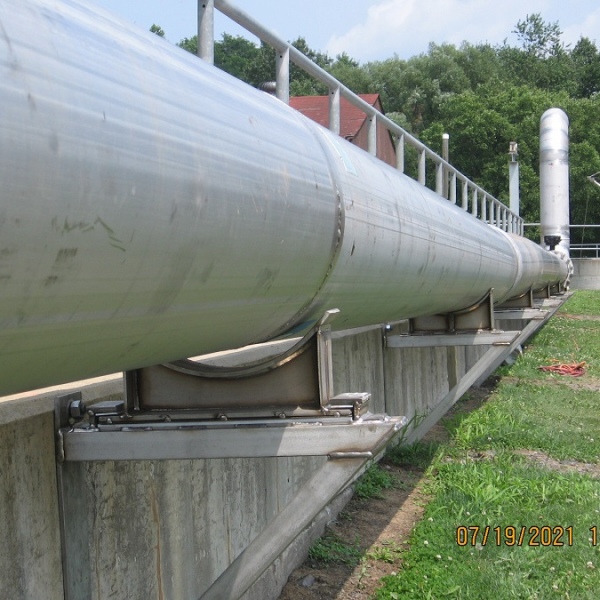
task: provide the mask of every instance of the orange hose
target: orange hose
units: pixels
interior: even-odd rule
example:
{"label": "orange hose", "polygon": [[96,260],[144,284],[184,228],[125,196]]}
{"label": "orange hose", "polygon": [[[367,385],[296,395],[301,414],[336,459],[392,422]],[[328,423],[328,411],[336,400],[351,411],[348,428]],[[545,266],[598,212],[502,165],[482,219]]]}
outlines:
{"label": "orange hose", "polygon": [[581,376],[585,374],[585,368],[586,362],[584,361],[577,363],[566,364],[564,363],[559,363],[559,361],[552,361],[556,363],[555,364],[544,366],[537,367],[539,371],[552,372],[562,375],[577,377]]}

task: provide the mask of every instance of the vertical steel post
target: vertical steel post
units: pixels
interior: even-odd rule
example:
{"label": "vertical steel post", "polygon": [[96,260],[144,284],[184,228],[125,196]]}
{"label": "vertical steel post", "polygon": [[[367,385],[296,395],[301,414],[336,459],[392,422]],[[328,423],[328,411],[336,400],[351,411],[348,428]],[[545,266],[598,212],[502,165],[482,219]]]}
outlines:
{"label": "vertical steel post", "polygon": [[419,152],[418,173],[418,182],[424,186],[426,182],[426,154],[424,149]]}
{"label": "vertical steel post", "polygon": [[276,97],[286,104],[289,104],[290,76],[289,46],[282,51],[276,51]]}
{"label": "vertical steel post", "polygon": [[468,197],[469,187],[467,181],[463,181],[462,184],[462,202],[461,206],[463,210],[467,211],[468,209]]}
{"label": "vertical steel post", "polygon": [[487,222],[487,208],[488,198],[486,193],[482,198],[481,205],[481,219],[483,222]]}
{"label": "vertical steel post", "polygon": [[210,64],[214,64],[214,0],[198,0],[198,20],[197,53],[199,57]]}
{"label": "vertical steel post", "polygon": [[449,197],[450,201],[454,204],[456,204],[457,198],[457,177],[455,172],[453,172],[451,176],[450,191]]}
{"label": "vertical steel post", "polygon": [[372,156],[377,156],[377,119],[376,114],[367,115],[368,125],[368,151]]}
{"label": "vertical steel post", "polygon": [[476,188],[472,190],[472,202],[471,211],[473,216],[477,217],[478,213],[478,192]]}
{"label": "vertical steel post", "polygon": [[445,170],[442,162],[436,163],[436,193],[442,196],[446,197],[447,195],[447,189],[446,192],[446,196],[444,194],[444,183],[443,179]]}
{"label": "vertical steel post", "polygon": [[[449,162],[449,134],[445,132],[442,136],[442,158],[447,162]],[[442,175],[443,179],[442,190],[442,194],[444,198],[448,199],[448,170],[444,166]]]}
{"label": "vertical steel post", "polygon": [[329,99],[329,129],[338,136],[340,133],[341,121],[340,94],[340,86],[330,90]]}
{"label": "vertical steel post", "polygon": [[509,149],[509,154],[510,158],[509,165],[509,198],[510,210],[516,215],[520,215],[520,201],[519,178],[518,147],[517,142],[510,142]]}
{"label": "vertical steel post", "polygon": [[396,165],[398,170],[402,173],[404,173],[405,165],[405,138],[404,134],[399,134],[396,139],[397,140],[396,155]]}

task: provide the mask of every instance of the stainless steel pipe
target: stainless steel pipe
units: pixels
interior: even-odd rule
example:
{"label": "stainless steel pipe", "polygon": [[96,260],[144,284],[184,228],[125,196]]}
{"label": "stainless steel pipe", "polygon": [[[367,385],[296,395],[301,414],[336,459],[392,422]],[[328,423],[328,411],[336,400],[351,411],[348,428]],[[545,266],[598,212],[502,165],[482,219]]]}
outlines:
{"label": "stainless steel pipe", "polygon": [[569,184],[569,120],[565,112],[558,108],[551,108],[544,112],[540,120],[540,208],[541,244],[545,243],[545,237],[550,236],[560,237],[559,246],[568,259],[570,248]]}
{"label": "stainless steel pipe", "polygon": [[330,307],[342,310],[335,326],[344,328],[460,309],[476,302],[492,287],[498,300],[561,280],[567,275],[562,261],[533,244],[482,223],[429,190],[300,115],[276,99],[255,90],[150,33],[141,31],[112,15],[75,0],[0,0],[3,51],[0,57],[0,177],[0,394],[163,362],[260,341],[306,329]]}

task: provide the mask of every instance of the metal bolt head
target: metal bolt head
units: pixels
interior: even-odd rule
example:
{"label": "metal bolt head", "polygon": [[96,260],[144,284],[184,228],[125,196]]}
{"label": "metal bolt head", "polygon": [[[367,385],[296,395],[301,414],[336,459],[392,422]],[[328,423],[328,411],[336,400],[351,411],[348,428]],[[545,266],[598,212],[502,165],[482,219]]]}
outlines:
{"label": "metal bolt head", "polygon": [[82,400],[74,400],[69,403],[69,416],[76,420],[82,420],[86,414],[87,410],[85,405]]}

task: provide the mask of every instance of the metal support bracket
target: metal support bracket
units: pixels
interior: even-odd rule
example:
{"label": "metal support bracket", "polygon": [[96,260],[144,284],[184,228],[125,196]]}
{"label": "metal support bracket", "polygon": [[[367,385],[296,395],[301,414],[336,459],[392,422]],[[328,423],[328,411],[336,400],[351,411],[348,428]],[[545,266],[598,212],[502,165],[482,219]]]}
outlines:
{"label": "metal support bracket", "polygon": [[442,333],[468,332],[481,331],[493,331],[495,328],[494,320],[493,289],[490,289],[488,293],[480,300],[467,308],[449,313],[424,317],[418,317],[410,319],[410,328],[409,333],[415,335],[426,333],[427,334],[435,332]]}
{"label": "metal support bracket", "polygon": [[330,321],[340,311],[332,310],[327,312],[307,336],[283,349],[279,342],[227,354],[209,362],[188,360],[136,370],[125,374],[125,401],[102,402],[85,407],[79,395],[73,394],[56,399],[56,412],[59,461],[119,460],[264,457],[287,456],[343,456],[369,453],[382,429],[404,425],[403,417],[372,416],[368,411],[370,393],[347,393],[333,396],[333,382]]}
{"label": "metal support bracket", "polygon": [[544,320],[548,311],[537,308],[524,308],[522,309],[503,309],[495,311],[495,318],[497,321],[506,320],[524,320],[528,321],[533,320]]}
{"label": "metal support bracket", "polygon": [[443,334],[431,333],[433,334],[403,335],[392,335],[386,334],[385,343],[385,348],[449,347],[462,346],[477,346],[482,345],[497,346],[510,344],[518,334],[518,331],[503,331],[498,330],[489,332]]}
{"label": "metal support bracket", "polygon": [[358,456],[370,458],[382,435],[406,425],[406,417],[388,417],[384,415],[366,415],[355,421],[350,417],[294,420],[242,420],[223,423],[216,422],[190,423],[185,425],[170,423],[115,425],[99,425],[95,427],[74,427],[59,430],[59,460],[71,461],[118,460],[152,460],[320,456],[339,458]]}
{"label": "metal support bracket", "polygon": [[531,288],[524,293],[518,296],[511,298],[500,304],[496,306],[496,309],[502,310],[515,309],[525,309],[534,307],[534,300],[533,291]]}

